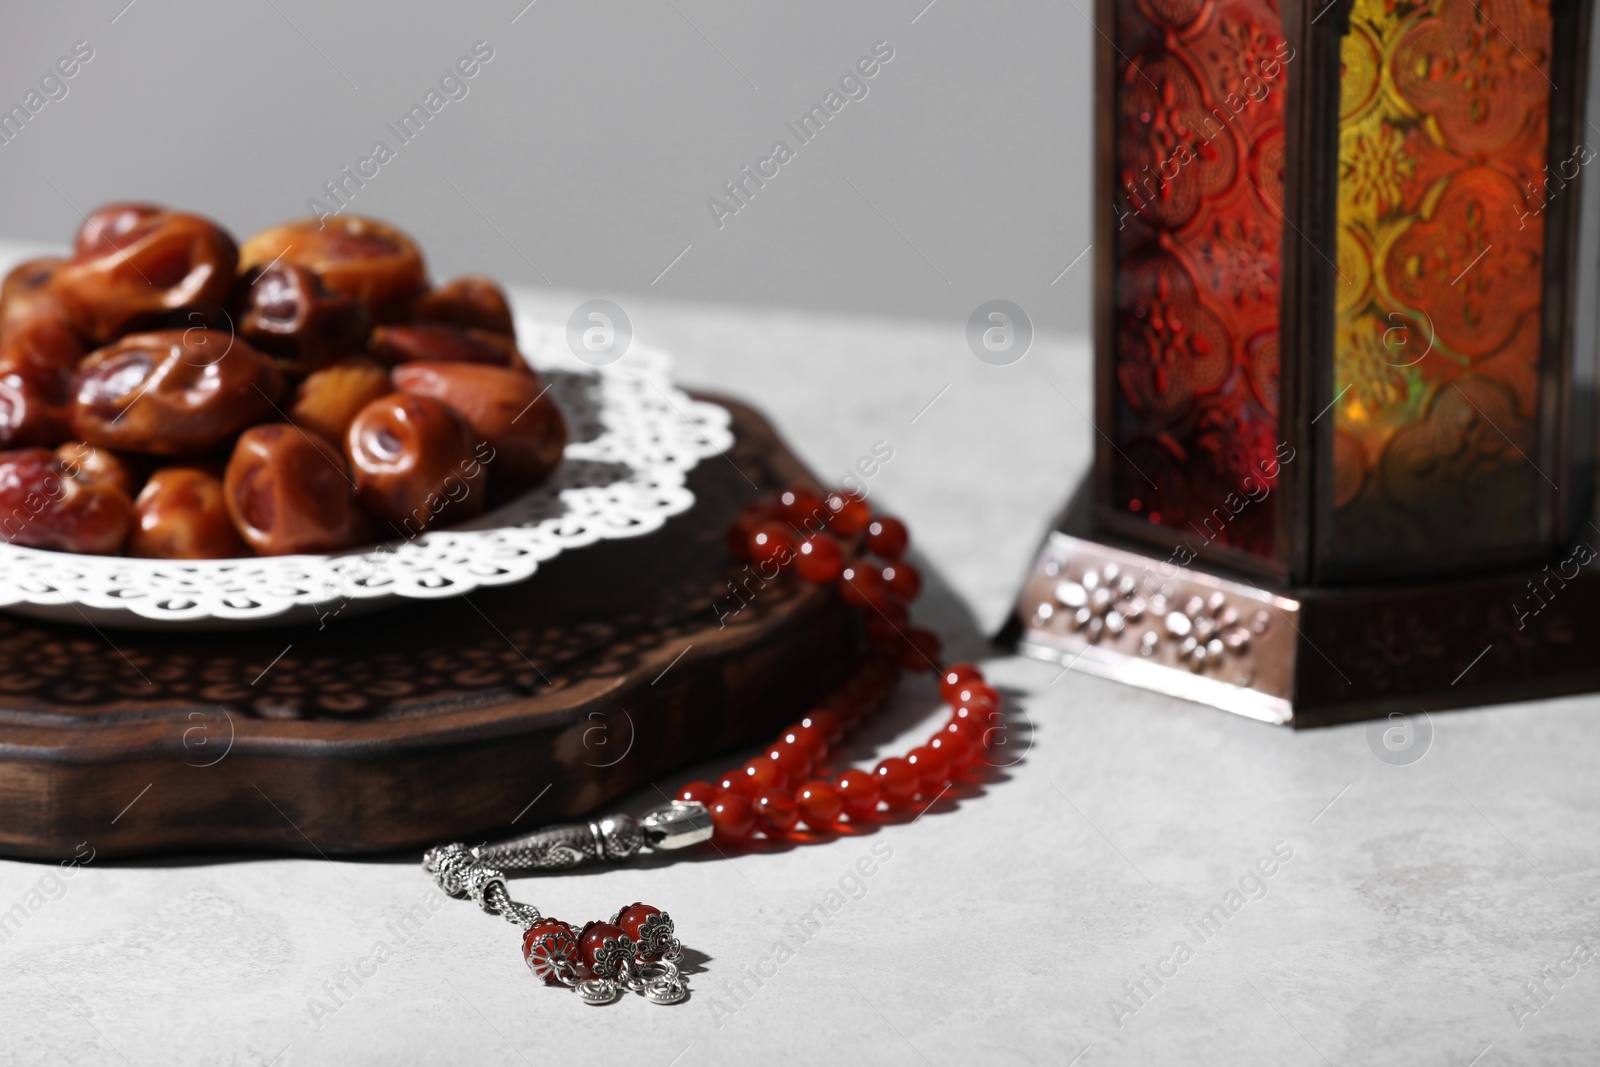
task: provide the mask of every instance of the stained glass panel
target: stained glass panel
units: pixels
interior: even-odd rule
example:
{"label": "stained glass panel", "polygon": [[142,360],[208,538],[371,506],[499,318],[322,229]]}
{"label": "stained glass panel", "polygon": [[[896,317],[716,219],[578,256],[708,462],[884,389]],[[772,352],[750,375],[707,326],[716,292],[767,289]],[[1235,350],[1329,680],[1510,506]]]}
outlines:
{"label": "stained glass panel", "polygon": [[1284,38],[1276,0],[1131,0],[1118,5],[1114,303],[1113,504],[1129,514],[1181,532],[1173,541],[1220,544],[1264,556],[1274,553],[1273,508],[1266,501],[1276,484],[1280,459],[1278,420],[1278,340],[1283,189],[1284,106],[1291,51]]}
{"label": "stained glass panel", "polygon": [[1547,479],[1539,468],[1540,329],[1551,34],[1548,0],[1356,0],[1342,50],[1334,391],[1330,438],[1333,479],[1323,490],[1323,561],[1425,564],[1455,553],[1536,545]]}

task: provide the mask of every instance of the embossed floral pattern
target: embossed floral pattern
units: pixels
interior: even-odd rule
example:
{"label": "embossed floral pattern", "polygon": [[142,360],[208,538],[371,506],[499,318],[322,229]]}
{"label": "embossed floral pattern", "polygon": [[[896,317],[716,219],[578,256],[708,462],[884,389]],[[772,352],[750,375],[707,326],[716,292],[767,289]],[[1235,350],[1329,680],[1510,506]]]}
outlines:
{"label": "embossed floral pattern", "polygon": [[1125,313],[1120,317],[1118,374],[1126,397],[1138,410],[1155,416],[1183,410],[1196,395],[1212,392],[1226,379],[1230,365],[1229,343],[1224,328],[1215,315],[1200,304],[1193,281],[1177,262],[1163,255],[1141,264],[1129,292]]}
{"label": "embossed floral pattern", "polygon": [[[1402,402],[1407,394],[1403,371],[1410,358],[1403,347],[1397,351],[1391,342],[1390,326],[1369,316],[1340,327],[1336,352],[1339,376],[1350,383],[1349,396],[1366,409],[1379,408]],[[1392,327],[1405,330],[1410,333],[1406,327]]]}
{"label": "embossed floral pattern", "polygon": [[1511,338],[1522,318],[1540,306],[1540,292],[1528,279],[1539,279],[1544,241],[1540,228],[1518,226],[1518,217],[1524,207],[1521,192],[1511,178],[1494,168],[1476,168],[1459,173],[1440,197],[1430,218],[1416,221],[1393,243],[1384,268],[1389,289],[1405,304],[1427,309],[1442,343],[1469,356],[1486,356],[1502,348]]}
{"label": "embossed floral pattern", "polygon": [[[1539,188],[1547,149],[1551,42],[1550,0],[1355,0],[1342,55],[1347,82],[1341,95],[1338,263],[1348,281],[1337,292],[1333,416],[1320,428],[1333,436],[1334,478],[1320,505],[1328,510],[1318,551],[1329,565],[1396,560],[1424,568],[1472,550],[1526,547],[1537,539],[1540,474],[1535,465],[1539,359],[1544,227],[1523,225],[1524,215],[1538,209],[1527,190]],[[1397,328],[1406,342],[1400,350],[1392,342]]]}
{"label": "embossed floral pattern", "polygon": [[1199,239],[1197,249],[1199,258],[1206,268],[1205,280],[1213,293],[1229,303],[1240,304],[1250,301],[1264,302],[1277,299],[1279,289],[1279,259],[1277,255],[1277,243],[1257,221],[1246,215],[1215,217],[1209,231]]}
{"label": "embossed floral pattern", "polygon": [[1415,174],[1415,163],[1406,150],[1403,136],[1390,126],[1380,126],[1370,133],[1363,133],[1354,138],[1349,151],[1341,161],[1341,193],[1355,211],[1372,216],[1384,215],[1400,203],[1406,186]]}
{"label": "embossed floral pattern", "polygon": [[1397,42],[1391,69],[1396,91],[1417,111],[1434,118],[1445,141],[1465,152],[1491,151],[1504,146],[1526,126],[1531,114],[1548,107],[1548,61],[1549,43],[1548,0],[1452,0],[1439,4],[1437,14],[1417,20]]}
{"label": "embossed floral pattern", "polygon": [[1269,34],[1260,23],[1223,16],[1218,19],[1217,36],[1218,46],[1210,51],[1211,66],[1216,86],[1224,95],[1232,93],[1242,97],[1260,93],[1263,68],[1277,59],[1278,34]]}
{"label": "embossed floral pattern", "polygon": [[1178,228],[1194,217],[1203,197],[1231,183],[1237,160],[1232,140],[1205,137],[1206,114],[1199,86],[1184,66],[1169,56],[1157,56],[1130,70],[1121,97],[1122,127],[1118,135],[1121,154],[1119,173],[1121,188],[1134,211],[1167,227]]}
{"label": "embossed floral pattern", "polygon": [[[1277,343],[1282,237],[1284,106],[1291,69],[1277,5],[1267,0],[1139,0],[1118,4],[1114,37],[1118,53],[1116,160],[1118,195],[1114,277],[1113,506],[1140,520],[1180,529],[1211,512],[1249,476],[1258,493],[1278,438]],[[1220,541],[1230,547],[1268,556],[1274,551],[1273,506],[1259,506],[1226,527]]]}

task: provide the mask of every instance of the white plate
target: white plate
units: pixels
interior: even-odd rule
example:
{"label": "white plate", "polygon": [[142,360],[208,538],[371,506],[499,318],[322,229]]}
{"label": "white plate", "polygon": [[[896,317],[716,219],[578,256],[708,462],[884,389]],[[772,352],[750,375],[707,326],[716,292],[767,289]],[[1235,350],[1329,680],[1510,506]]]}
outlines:
{"label": "white plate", "polygon": [[583,365],[567,352],[563,328],[518,320],[519,346],[550,383],[550,393],[567,419],[571,437],[561,464],[546,483],[469,522],[402,541],[331,555],[305,555],[205,561],[171,561],[72,554],[0,544],[0,608],[17,614],[79,625],[176,629],[251,628],[301,624],[422,599],[438,599],[529,579],[541,564],[564,552],[600,541],[648,534],[694,503],[685,476],[704,458],[717,455],[733,444],[726,409],[692,399],[670,382],[671,359],[661,351],[634,344],[620,362],[599,368]]}

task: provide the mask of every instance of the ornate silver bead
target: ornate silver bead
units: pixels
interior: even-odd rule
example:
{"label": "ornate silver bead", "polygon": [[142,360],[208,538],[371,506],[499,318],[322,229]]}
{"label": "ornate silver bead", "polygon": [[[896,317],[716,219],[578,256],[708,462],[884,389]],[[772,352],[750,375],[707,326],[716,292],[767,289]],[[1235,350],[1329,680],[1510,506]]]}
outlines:
{"label": "ornate silver bead", "polygon": [[468,870],[462,880],[465,891],[482,910],[491,913],[498,913],[500,908],[488,899],[491,887],[498,885],[503,895],[502,899],[509,899],[509,891],[504,873],[496,868],[485,866],[474,866]]}
{"label": "ornate silver bead", "polygon": [[472,850],[460,843],[451,843],[428,850],[425,854],[423,864],[425,870],[448,895],[459,898],[467,894],[462,880],[478,861]]}

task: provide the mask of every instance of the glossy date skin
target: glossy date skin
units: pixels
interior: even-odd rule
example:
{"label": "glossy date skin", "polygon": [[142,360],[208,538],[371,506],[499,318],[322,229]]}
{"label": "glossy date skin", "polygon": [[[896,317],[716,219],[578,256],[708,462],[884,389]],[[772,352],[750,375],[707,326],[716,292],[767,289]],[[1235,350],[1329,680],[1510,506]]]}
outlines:
{"label": "glossy date skin", "polygon": [[266,230],[249,238],[241,248],[240,264],[244,269],[279,262],[300,266],[314,272],[329,291],[348,296],[364,307],[373,323],[398,322],[408,317],[416,300],[427,288],[426,269],[419,247],[406,233],[386,224],[351,214],[322,219],[303,219]]}
{"label": "glossy date skin", "polygon": [[40,258],[21,263],[10,271],[0,285],[0,346],[9,342],[18,329],[37,319],[46,319],[61,323],[66,322],[66,311],[52,289],[54,277],[66,261],[58,258]]}
{"label": "glossy date skin", "polygon": [[435,526],[466,519],[482,511],[485,502],[486,465],[493,453],[475,451],[469,430],[459,416],[443,403],[428,397],[395,393],[368,403],[354,419],[346,432],[345,446],[360,503],[371,514],[407,538]]}
{"label": "glossy date skin", "polygon": [[226,303],[234,286],[239,253],[231,237],[213,222],[197,215],[160,210],[139,216],[108,238],[106,229],[79,235],[83,248],[57,270],[50,287],[74,329],[95,344],[104,344],[131,330],[153,326],[186,309],[203,309],[208,315]]}
{"label": "glossy date skin", "polygon": [[54,402],[49,393],[34,376],[0,371],[0,448],[48,445],[70,433],[68,409],[66,405]]}
{"label": "glossy date skin", "polygon": [[240,334],[263,352],[273,356],[283,370],[305,374],[341,356],[360,349],[368,331],[367,310],[349,296],[329,291],[312,271],[296,264],[279,262],[266,268],[254,268],[244,276],[239,321]]}
{"label": "glossy date skin", "polygon": [[129,243],[130,236],[140,230],[150,219],[168,212],[167,207],[147,202],[113,202],[100,207],[87,216],[75,236],[73,256],[97,255],[120,250]]}
{"label": "glossy date skin", "polygon": [[40,318],[31,320],[13,332],[0,347],[0,370],[9,371],[31,370],[48,376],[51,392],[64,400],[70,397],[71,381],[76,367],[86,354],[86,350],[76,335],[62,323],[49,319]]}
{"label": "glossy date skin", "polygon": [[465,363],[517,368],[526,366],[512,340],[503,334],[436,323],[417,323],[374,328],[368,342],[369,352],[377,359],[392,366],[414,361]]}
{"label": "glossy date skin", "polygon": [[288,415],[291,422],[317,433],[331,441],[342,441],[346,430],[359,411],[367,404],[394,391],[388,368],[364,356],[352,356],[311,373],[297,387]]}
{"label": "glossy date skin", "polygon": [[73,374],[85,350],[74,334],[67,327],[49,318],[35,318],[15,329],[4,343],[0,343],[0,448],[53,444],[68,436]]}
{"label": "glossy date skin", "polygon": [[412,317],[418,322],[431,322],[496,333],[515,339],[513,316],[509,302],[501,288],[489,278],[478,275],[467,275],[430,290],[418,298]]}
{"label": "glossy date skin", "polygon": [[135,497],[142,478],[129,461],[103,448],[98,449],[83,441],[68,441],[58,446],[54,451],[63,468],[75,479],[90,484],[105,484],[117,489],[131,500]]}
{"label": "glossy date skin", "polygon": [[217,559],[245,557],[251,554],[236,531],[226,505],[223,481],[208,471],[193,467],[166,467],[153,473],[134,502],[134,524],[127,543],[127,555],[146,558],[181,559]]}
{"label": "glossy date skin", "polygon": [[315,434],[285,423],[272,423],[253,427],[240,436],[224,475],[225,504],[236,530],[255,551],[263,555],[331,552],[372,541],[371,524],[356,506],[344,458],[332,443]]}
{"label": "glossy date skin", "polygon": [[73,433],[94,446],[123,451],[172,456],[202,454],[221,445],[239,431],[272,416],[283,387],[281,375],[271,361],[246,342],[216,330],[173,330],[131,335],[88,356],[76,370],[71,420]]}
{"label": "glossy date skin", "polygon": [[0,453],[0,540],[27,547],[92,554],[111,554],[120,550],[132,526],[132,505],[121,491],[111,486],[75,480],[53,452],[43,448],[29,448]]}
{"label": "glossy date skin", "polygon": [[493,452],[495,476],[526,483],[541,480],[560,462],[567,440],[567,428],[558,408],[545,393],[545,386],[534,373],[468,363],[411,362],[394,368],[392,376],[395,387],[408,394],[430,397],[444,403],[462,417],[478,441],[487,442]]}

